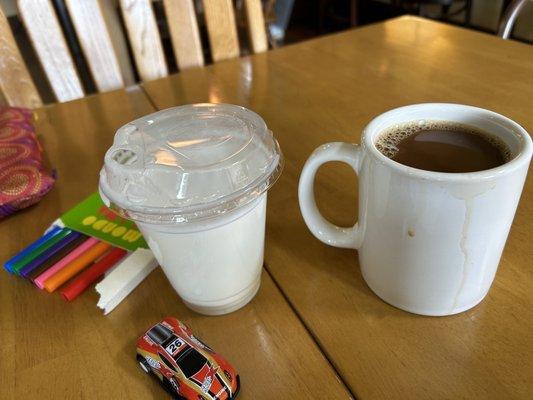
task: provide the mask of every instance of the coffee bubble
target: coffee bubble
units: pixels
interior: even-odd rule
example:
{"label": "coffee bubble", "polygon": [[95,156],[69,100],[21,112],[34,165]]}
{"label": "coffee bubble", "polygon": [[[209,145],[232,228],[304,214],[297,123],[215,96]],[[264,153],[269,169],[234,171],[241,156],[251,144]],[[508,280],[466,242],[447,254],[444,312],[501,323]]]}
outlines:
{"label": "coffee bubble", "polygon": [[398,146],[401,141],[410,136],[423,131],[437,130],[446,131],[458,131],[473,134],[480,136],[494,146],[498,148],[506,162],[512,158],[511,152],[507,145],[499,138],[482,131],[471,126],[449,121],[437,121],[420,120],[404,123],[406,124],[397,124],[382,132],[376,139],[374,144],[379,151],[387,157],[393,159],[399,150]]}

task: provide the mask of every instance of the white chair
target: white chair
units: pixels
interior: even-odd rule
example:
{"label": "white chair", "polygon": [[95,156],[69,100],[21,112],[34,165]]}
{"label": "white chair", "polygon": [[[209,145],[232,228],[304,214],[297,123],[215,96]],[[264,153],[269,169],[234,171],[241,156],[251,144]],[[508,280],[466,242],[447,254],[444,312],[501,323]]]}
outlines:
{"label": "white chair", "polygon": [[[128,56],[126,40],[129,39],[135,65],[142,82],[167,76],[168,69],[151,0],[118,0],[126,30],[122,32],[117,13],[110,0],[64,0],[92,78],[99,93],[127,86],[134,83],[131,63]],[[84,97],[85,93],[83,86],[51,0],[17,0],[20,16],[57,101],[62,102]],[[41,105],[42,101],[20,53],[5,16],[0,9],[0,92],[0,96],[7,104],[33,108]],[[181,70],[204,65],[204,56],[200,37],[194,0],[162,0],[177,66]],[[241,53],[237,29],[233,0],[202,0],[211,56],[214,62],[238,57]],[[268,45],[261,0],[243,0],[249,37],[249,47],[252,53],[267,51]]]}

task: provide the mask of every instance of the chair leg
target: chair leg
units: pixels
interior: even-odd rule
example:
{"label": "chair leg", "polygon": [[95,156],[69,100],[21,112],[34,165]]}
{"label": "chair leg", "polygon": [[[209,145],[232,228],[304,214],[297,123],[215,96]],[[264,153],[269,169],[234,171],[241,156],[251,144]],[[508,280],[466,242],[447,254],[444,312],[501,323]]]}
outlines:
{"label": "chair leg", "polygon": [[327,4],[327,0],[319,0],[319,24],[318,29],[319,33],[323,33],[324,31],[324,27],[325,11]]}
{"label": "chair leg", "polygon": [[351,0],[350,13],[350,23],[351,27],[353,27],[357,26],[358,20],[358,8],[357,10],[358,4],[358,0]]}
{"label": "chair leg", "polygon": [[465,7],[465,26],[470,26],[471,21],[472,1],[473,0],[466,0]]}
{"label": "chair leg", "polygon": [[442,5],[441,12],[441,19],[445,21],[448,19],[448,15],[450,7],[450,5]]}

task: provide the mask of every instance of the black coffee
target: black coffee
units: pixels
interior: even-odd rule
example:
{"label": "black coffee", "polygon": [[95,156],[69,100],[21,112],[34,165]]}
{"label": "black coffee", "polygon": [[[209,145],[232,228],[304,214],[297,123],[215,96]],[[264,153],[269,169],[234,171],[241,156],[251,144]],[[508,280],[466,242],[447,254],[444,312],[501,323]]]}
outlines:
{"label": "black coffee", "polygon": [[376,141],[376,146],[379,151],[392,160],[411,167],[430,171],[455,173],[481,171],[497,167],[510,160],[510,152],[507,146],[498,138],[469,126],[448,122],[435,121],[422,124],[414,123],[392,128],[382,133]]}

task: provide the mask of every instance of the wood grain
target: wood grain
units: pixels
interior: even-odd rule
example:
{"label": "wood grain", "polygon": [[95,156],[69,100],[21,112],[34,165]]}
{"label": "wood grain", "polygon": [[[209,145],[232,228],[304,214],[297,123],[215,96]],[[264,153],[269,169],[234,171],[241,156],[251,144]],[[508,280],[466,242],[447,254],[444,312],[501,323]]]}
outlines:
{"label": "wood grain", "polygon": [[4,100],[8,105],[32,108],[42,106],[42,101],[39,94],[29,73],[15,40],[6,17],[1,8],[0,10],[0,91]]}
{"label": "wood grain", "polygon": [[[415,316],[387,305],[371,292],[362,279],[354,251],[335,248],[322,244],[307,230],[298,208],[297,185],[300,172],[308,156],[318,145],[332,141],[359,142],[362,129],[374,117],[394,107],[421,102],[456,102],[487,108],[508,116],[533,132],[533,47],[521,43],[505,41],[493,36],[411,17],[404,17],[197,70],[191,70],[144,86],[157,108],[212,99],[246,106],[262,115],[278,139],[286,158],[285,171],[269,193],[267,224],[266,261],[270,272],[355,396],[362,399],[530,399],[533,388],[533,274],[531,268],[533,224],[533,175],[528,178],[493,287],[484,301],[473,309],[455,316],[438,318]],[[341,226],[352,226],[357,216],[357,180],[349,167],[334,163],[321,167],[314,185],[320,209],[331,221]],[[264,79],[268,79],[268,95],[263,95]]]}
{"label": "wood grain", "polygon": [[100,7],[113,47],[115,53],[117,57],[125,87],[135,85],[135,79],[126,40],[125,34],[120,23],[119,12],[115,6],[115,1],[102,0],[98,0]]}
{"label": "wood grain", "polygon": [[[324,357],[267,273],[263,274],[261,289],[255,299],[240,311],[221,317],[209,317],[196,314],[185,307],[158,267],[121,305],[106,317],[96,308],[97,296],[92,289],[71,303],[66,303],[59,294],[49,295],[18,278],[1,271],[0,284],[0,399],[152,399],[167,398],[160,386],[140,370],[135,358],[135,344],[137,337],[158,320],[166,316],[175,316],[188,324],[198,336],[230,360],[240,374],[242,389],[239,399],[271,399],[273,394],[282,399],[307,399],[311,398],[348,399],[350,395]],[[54,187],[40,203],[3,221],[0,225],[0,253],[5,260],[42,234],[43,230],[57,217],[95,190],[104,154],[112,142],[117,127],[154,110],[139,88],[132,88],[87,97],[77,101],[36,109],[36,128],[50,164],[57,170],[58,179]]]}
{"label": "wood grain", "polygon": [[197,17],[194,6],[193,0],[165,0],[163,1],[172,44],[177,64],[180,70],[204,65],[204,57],[198,27]]}
{"label": "wood grain", "polygon": [[166,62],[156,21],[152,8],[151,1],[147,0],[120,0],[120,5],[137,68],[142,81],[146,81],[155,79],[168,75]]}
{"label": "wood grain", "polygon": [[253,53],[260,53],[268,50],[268,44],[261,0],[244,0],[247,22],[247,26],[251,48]]}
{"label": "wood grain", "polygon": [[232,0],[202,0],[203,2],[206,23],[208,32],[211,54],[214,62],[222,61],[240,56],[239,55],[239,44],[236,27],[235,15]]}
{"label": "wood grain", "polygon": [[114,50],[109,32],[107,28],[103,13],[98,0],[66,0],[66,4],[79,41],[92,76],[97,88],[101,92],[121,88],[124,84],[118,60]]}
{"label": "wood grain", "polygon": [[30,0],[17,0],[18,8],[26,29],[57,100],[62,102],[84,97],[84,92],[73,61],[66,42],[63,36],[59,22],[50,0],[42,0],[38,1]]}

